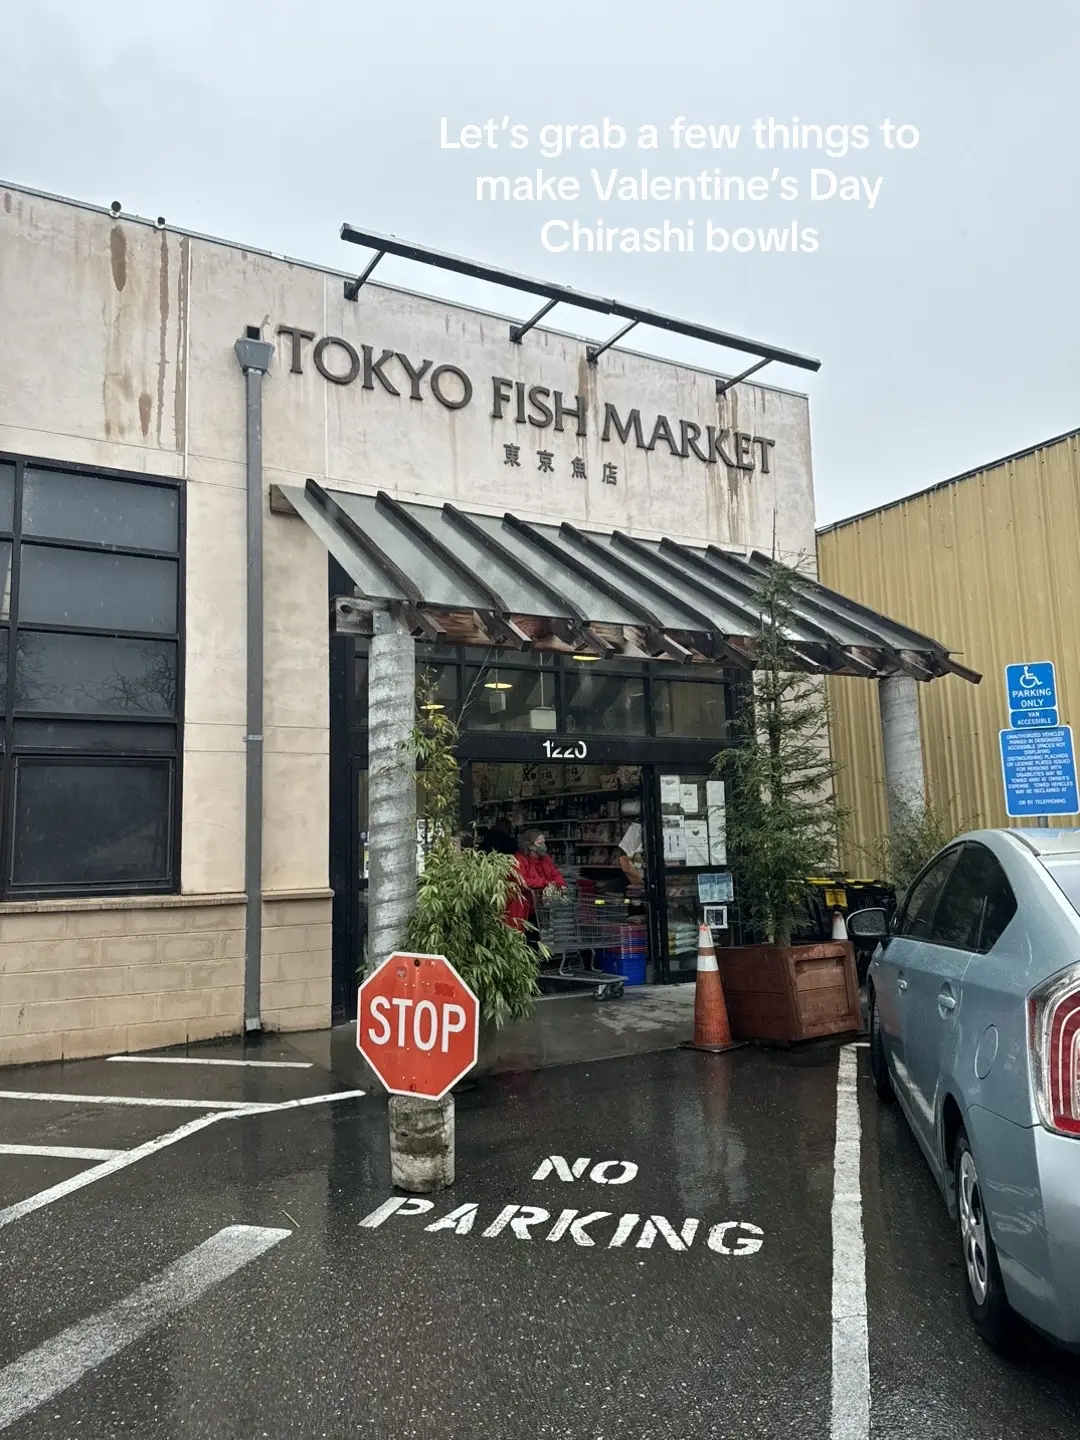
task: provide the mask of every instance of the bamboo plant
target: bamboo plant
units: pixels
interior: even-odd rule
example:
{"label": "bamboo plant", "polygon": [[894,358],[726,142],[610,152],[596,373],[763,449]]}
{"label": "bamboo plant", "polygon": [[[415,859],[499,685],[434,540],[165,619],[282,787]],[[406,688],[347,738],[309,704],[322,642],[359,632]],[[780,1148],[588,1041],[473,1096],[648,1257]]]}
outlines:
{"label": "bamboo plant", "polygon": [[506,924],[507,902],[517,882],[515,857],[462,847],[457,827],[460,810],[460,768],[456,753],[458,727],[446,710],[437,707],[429,684],[423,677],[418,688],[417,720],[414,733],[422,820],[423,871],[418,878],[417,904],[406,929],[405,944],[410,951],[445,955],[479,997],[482,1019],[498,1028],[528,1015],[539,992],[538,977],[539,958],[523,932]]}

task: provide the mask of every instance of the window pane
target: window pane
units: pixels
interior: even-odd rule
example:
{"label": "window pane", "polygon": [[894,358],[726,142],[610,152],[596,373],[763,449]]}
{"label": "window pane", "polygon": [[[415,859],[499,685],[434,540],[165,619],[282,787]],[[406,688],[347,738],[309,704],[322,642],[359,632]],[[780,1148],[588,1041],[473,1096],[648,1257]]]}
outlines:
{"label": "window pane", "polygon": [[492,666],[482,669],[469,668],[466,673],[467,681],[466,699],[462,719],[462,729],[494,731],[551,731],[556,728],[555,699],[556,676],[549,660],[547,668],[542,671],[534,669],[522,670]]}
{"label": "window pane", "polygon": [[21,622],[173,633],[177,630],[177,562],[24,544],[22,551],[19,604]]}
{"label": "window pane", "polygon": [[935,915],[931,939],[936,943],[956,948],[990,950],[1016,911],[1016,902],[1004,872],[992,853],[982,845],[970,844],[965,846],[949,877]]}
{"label": "window pane", "polygon": [[0,541],[0,621],[7,624],[10,619],[11,577],[11,561],[12,547],[9,541]]}
{"label": "window pane", "polygon": [[724,738],[727,734],[727,725],[725,703],[726,687],[718,684],[678,681],[654,680],[653,689],[656,734],[663,735],[708,738]]}
{"label": "window pane", "polygon": [[171,487],[136,484],[93,476],[26,468],[24,475],[22,527],[24,534],[142,548],[176,551],[178,543],[178,492]]}
{"label": "window pane", "polygon": [[14,725],[14,747],[56,750],[144,751],[173,752],[176,747],[176,727],[172,725],[79,721],[17,720]]}
{"label": "window pane", "polygon": [[13,464],[4,461],[0,466],[0,529],[11,531],[13,524],[14,481],[15,468]]}
{"label": "window pane", "polygon": [[567,710],[565,726],[568,733],[642,735],[646,733],[644,679],[600,671],[594,664],[579,664],[567,675]]}
{"label": "window pane", "polygon": [[172,716],[176,714],[176,643],[28,631],[17,632],[15,709],[80,715]]}
{"label": "window pane", "polygon": [[910,938],[928,940],[930,936],[930,924],[939,894],[955,858],[956,851],[949,851],[934,863],[928,871],[915,881],[909,893],[899,927],[899,933]]}
{"label": "window pane", "polygon": [[456,666],[418,665],[416,669],[416,679],[418,698],[422,708],[447,711],[452,716],[456,716],[458,707],[458,674]]}
{"label": "window pane", "polygon": [[61,764],[24,759],[17,762],[12,870],[12,884],[29,887],[168,882],[170,863],[170,804],[172,764],[168,762],[119,764]]}

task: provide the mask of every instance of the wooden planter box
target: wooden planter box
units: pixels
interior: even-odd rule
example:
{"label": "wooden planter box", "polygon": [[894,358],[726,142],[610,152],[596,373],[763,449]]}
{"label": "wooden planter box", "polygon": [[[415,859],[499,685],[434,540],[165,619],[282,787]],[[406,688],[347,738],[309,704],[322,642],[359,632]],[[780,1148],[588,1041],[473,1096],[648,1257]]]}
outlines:
{"label": "wooden planter box", "polygon": [[754,945],[718,949],[717,954],[733,1038],[791,1044],[832,1035],[858,1032],[861,1028],[861,1007],[853,946],[847,942],[831,941],[794,946]]}

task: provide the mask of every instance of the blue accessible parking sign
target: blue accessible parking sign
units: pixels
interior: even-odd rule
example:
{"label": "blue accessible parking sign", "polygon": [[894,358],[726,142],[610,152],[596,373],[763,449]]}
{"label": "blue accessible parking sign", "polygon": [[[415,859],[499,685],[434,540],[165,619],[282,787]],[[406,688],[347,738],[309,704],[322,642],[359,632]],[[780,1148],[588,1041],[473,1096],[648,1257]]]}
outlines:
{"label": "blue accessible parking sign", "polygon": [[1025,728],[1000,731],[1000,739],[1007,814],[1013,818],[1073,815],[1080,812],[1071,726],[1047,728]]}
{"label": "blue accessible parking sign", "polygon": [[1011,728],[1056,727],[1058,723],[1056,680],[1053,661],[1007,665],[1005,675]]}

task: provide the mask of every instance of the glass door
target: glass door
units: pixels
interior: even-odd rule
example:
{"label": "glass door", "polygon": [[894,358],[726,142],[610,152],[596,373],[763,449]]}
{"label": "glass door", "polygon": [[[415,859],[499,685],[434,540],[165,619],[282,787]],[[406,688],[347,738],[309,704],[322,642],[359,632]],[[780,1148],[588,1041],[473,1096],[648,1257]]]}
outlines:
{"label": "glass door", "polygon": [[726,843],[726,784],[708,767],[688,767],[676,772],[659,766],[656,781],[659,870],[658,916],[665,977],[670,981],[689,980],[695,975],[700,923],[712,926],[715,944],[732,944],[731,884]]}

